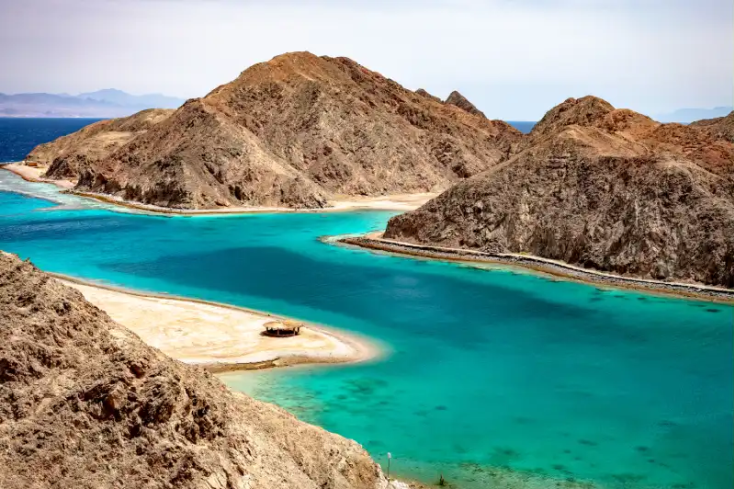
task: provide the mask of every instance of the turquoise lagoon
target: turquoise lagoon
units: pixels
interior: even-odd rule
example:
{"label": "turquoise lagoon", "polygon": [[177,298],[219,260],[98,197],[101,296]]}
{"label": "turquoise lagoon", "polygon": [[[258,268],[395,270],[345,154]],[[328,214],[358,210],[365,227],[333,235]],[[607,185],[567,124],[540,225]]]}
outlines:
{"label": "turquoise lagoon", "polygon": [[[118,213],[100,208],[78,208],[84,201],[65,196],[65,206],[11,192],[0,192],[0,248],[31,259],[42,269],[131,288],[218,301],[289,315],[377,338],[389,352],[383,360],[361,365],[299,368],[223,375],[229,386],[282,405],[305,420],[358,441],[384,466],[387,452],[393,453],[392,474],[432,483],[440,473],[458,488],[569,486],[574,480],[609,488],[730,489],[733,485],[733,312],[732,306],[656,296],[562,281],[506,268],[475,269],[463,266],[383,255],[321,243],[319,236],[364,232],[383,228],[391,212],[259,215],[218,217],[156,217]],[[2,173],[0,187],[53,197],[53,187],[26,184]]]}

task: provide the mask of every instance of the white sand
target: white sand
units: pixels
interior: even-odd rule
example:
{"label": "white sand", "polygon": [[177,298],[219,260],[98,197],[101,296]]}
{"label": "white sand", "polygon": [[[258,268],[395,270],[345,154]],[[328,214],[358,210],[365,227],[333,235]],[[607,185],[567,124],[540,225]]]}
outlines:
{"label": "white sand", "polygon": [[76,183],[69,180],[54,180],[45,178],[44,176],[47,169],[46,167],[31,167],[21,163],[9,163],[0,167],[18,175],[25,180],[32,182],[47,183],[53,184],[63,189],[72,189]]}
{"label": "white sand", "polygon": [[144,341],[172,357],[187,363],[204,365],[214,370],[265,368],[301,363],[332,363],[364,361],[379,356],[379,348],[356,336],[306,324],[297,337],[274,338],[261,335],[264,323],[275,318],[269,314],[215,304],[128,292],[60,278],[62,282],[82,292],[87,300],[109,314],[111,318],[133,331]]}

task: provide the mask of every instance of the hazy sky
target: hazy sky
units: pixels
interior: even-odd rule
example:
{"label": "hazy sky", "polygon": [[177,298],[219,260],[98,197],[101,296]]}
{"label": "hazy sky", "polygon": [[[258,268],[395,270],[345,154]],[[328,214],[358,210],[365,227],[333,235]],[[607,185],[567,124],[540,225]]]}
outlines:
{"label": "hazy sky", "polygon": [[133,93],[158,92],[184,97],[202,96],[215,87],[232,79],[250,65],[288,51],[307,50],[319,55],[346,56],[412,89],[423,88],[442,98],[455,88],[463,93],[491,118],[535,121],[549,108],[570,96],[599,95],[619,107],[627,107],[653,115],[684,107],[709,107],[732,104],[734,85],[734,1],[728,0],[381,0],[0,0],[0,92],[11,93],[39,91],[75,93],[113,87]]}

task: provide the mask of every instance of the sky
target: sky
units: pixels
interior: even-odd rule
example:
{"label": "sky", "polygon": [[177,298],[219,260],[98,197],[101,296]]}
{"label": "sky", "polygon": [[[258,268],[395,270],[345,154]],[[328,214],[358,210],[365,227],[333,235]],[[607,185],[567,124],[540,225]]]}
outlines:
{"label": "sky", "polygon": [[423,88],[442,98],[457,89],[490,117],[508,120],[538,120],[546,111],[567,98],[594,94],[619,107],[627,107],[652,116],[681,108],[731,105],[734,97],[734,1],[723,0],[267,0],[0,0],[0,92],[79,93],[114,87],[134,94],[159,93],[186,98],[198,97],[231,80],[249,66],[286,52],[307,50],[319,55],[346,56],[412,89]]}

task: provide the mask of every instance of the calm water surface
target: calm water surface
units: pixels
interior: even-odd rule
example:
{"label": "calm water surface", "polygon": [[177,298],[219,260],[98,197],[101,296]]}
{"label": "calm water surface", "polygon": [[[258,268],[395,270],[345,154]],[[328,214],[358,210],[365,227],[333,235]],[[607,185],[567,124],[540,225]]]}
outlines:
{"label": "calm water surface", "polygon": [[30,118],[0,118],[0,163],[7,162],[20,161],[38,144],[50,141],[62,136],[78,130],[87,125],[101,119],[73,119],[63,118],[59,119],[53,118],[44,119]]}
{"label": "calm water surface", "polygon": [[301,418],[358,441],[382,464],[388,451],[393,452],[393,473],[432,482],[441,473],[458,488],[513,487],[555,487],[556,481],[584,481],[607,488],[729,489],[734,486],[732,306],[672,299],[552,280],[507,269],[480,270],[455,265],[393,257],[322,244],[317,237],[382,229],[391,213],[383,212],[172,218],[120,214],[101,209],[73,209],[85,201],[65,196],[63,211],[50,202],[1,190],[15,189],[55,198],[53,187],[25,183],[0,171],[0,248],[32,259],[40,268],[133,288],[227,302],[331,325],[377,338],[390,353],[382,362],[348,367],[298,368],[223,376],[229,385],[288,408]]}

